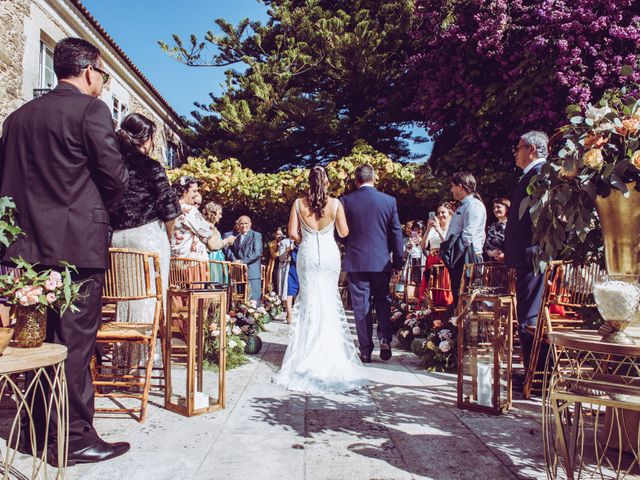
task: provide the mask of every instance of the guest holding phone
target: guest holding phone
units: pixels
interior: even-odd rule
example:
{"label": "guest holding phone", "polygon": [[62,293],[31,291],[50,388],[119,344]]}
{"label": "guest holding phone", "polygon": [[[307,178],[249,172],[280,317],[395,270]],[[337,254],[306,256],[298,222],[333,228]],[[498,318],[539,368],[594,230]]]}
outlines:
{"label": "guest holding phone", "polygon": [[[423,276],[418,299],[419,306],[425,298],[426,289],[429,282],[430,269],[431,267],[442,263],[439,252],[441,242],[446,238],[448,227],[455,210],[450,202],[443,202],[438,207],[436,212],[430,212],[426,228],[425,234],[422,238],[421,245],[422,250],[426,253],[426,258],[425,271]],[[432,295],[432,303],[436,306],[447,306],[452,304],[453,298],[450,292],[440,291]],[[442,285],[450,285],[450,281],[448,277],[448,273],[445,268],[442,273],[448,278],[443,278]]]}

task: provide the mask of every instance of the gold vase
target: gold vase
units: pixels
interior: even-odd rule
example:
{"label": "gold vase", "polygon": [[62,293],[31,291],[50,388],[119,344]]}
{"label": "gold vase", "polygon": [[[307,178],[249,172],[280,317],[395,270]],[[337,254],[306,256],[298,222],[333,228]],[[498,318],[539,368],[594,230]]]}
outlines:
{"label": "gold vase", "polygon": [[[627,196],[614,188],[608,197],[596,197],[595,204],[601,226],[605,253],[605,260],[607,273],[615,275],[638,275],[640,271],[640,192],[635,190],[635,182],[627,184],[628,192]],[[614,343],[634,343],[632,339],[622,331],[626,326],[631,325],[627,332],[636,337],[640,335],[640,330],[634,324],[640,323],[640,312],[637,312],[634,318],[629,319],[629,323],[622,325],[606,322],[601,331],[605,339]]]}
{"label": "gold vase", "polygon": [[608,197],[596,197],[596,208],[601,225],[604,242],[606,268],[608,274],[640,274],[640,192],[635,190],[635,182],[627,185],[629,195],[625,197],[619,190],[613,189]]}
{"label": "gold vase", "polygon": [[33,348],[40,347],[44,342],[46,332],[47,316],[46,312],[42,312],[31,306],[22,306],[18,305],[14,309],[16,321],[14,337],[19,348]]}

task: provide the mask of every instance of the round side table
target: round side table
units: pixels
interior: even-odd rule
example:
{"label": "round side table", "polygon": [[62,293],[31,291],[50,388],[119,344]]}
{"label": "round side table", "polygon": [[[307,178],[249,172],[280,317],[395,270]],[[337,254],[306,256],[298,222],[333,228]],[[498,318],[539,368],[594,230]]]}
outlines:
{"label": "round side table", "polygon": [[584,479],[589,478],[637,478],[640,471],[640,435],[638,429],[638,414],[640,410],[640,345],[621,345],[602,342],[599,334],[594,331],[549,332],[548,339],[553,348],[549,349],[543,392],[543,442],[548,478]]}
{"label": "round side table", "polygon": [[[37,348],[7,348],[0,357],[0,398],[3,403],[7,401],[15,405],[16,412],[7,433],[5,454],[0,447],[3,479],[13,478],[16,469],[13,465],[18,450],[33,457],[30,475],[31,479],[50,478],[63,479],[67,453],[68,437],[68,412],[67,387],[64,371],[64,361],[67,356],[67,348],[61,345],[46,343]],[[41,394],[45,392],[44,413],[45,431],[41,438],[36,438],[37,432],[34,415],[34,405]],[[48,450],[48,437],[54,435],[57,440],[55,455],[59,465],[55,477],[48,476],[47,460]],[[16,374],[31,372],[23,388],[16,380]],[[28,427],[23,425],[22,418],[28,419]],[[30,474],[26,472],[21,473],[23,477]]]}

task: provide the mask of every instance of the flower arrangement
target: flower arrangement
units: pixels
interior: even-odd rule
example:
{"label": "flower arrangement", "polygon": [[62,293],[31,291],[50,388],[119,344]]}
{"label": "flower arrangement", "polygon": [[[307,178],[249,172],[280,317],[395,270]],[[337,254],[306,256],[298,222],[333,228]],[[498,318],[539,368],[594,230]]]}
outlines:
{"label": "flower arrangement", "polygon": [[[0,276],[0,296],[5,297],[7,302],[13,305],[21,307],[32,307],[41,313],[45,313],[50,307],[62,314],[68,309],[75,313],[79,309],[73,304],[79,295],[81,283],[72,281],[72,274],[78,272],[74,266],[66,262],[60,262],[60,271],[51,268],[42,270],[21,258],[11,260],[15,263],[18,274],[13,272]],[[15,203],[8,197],[1,197],[0,202],[0,245],[7,247],[18,237],[24,233],[15,223]]]}
{"label": "flower arrangement", "polygon": [[38,271],[29,263],[20,258],[14,260],[17,269],[21,271],[20,276],[13,273],[0,276],[0,290],[10,304],[23,307],[32,307],[42,313],[51,308],[63,314],[69,308],[73,313],[79,310],[73,303],[78,297],[81,283],[72,281],[72,272],[77,272],[74,266],[64,262],[61,264],[64,268],[61,272],[50,269]]}
{"label": "flower arrangement", "polygon": [[431,310],[427,309],[422,310],[417,310],[413,312],[408,312],[402,326],[397,331],[396,335],[400,343],[401,347],[408,349],[411,348],[413,340],[423,336],[428,332],[431,321]]}
{"label": "flower arrangement", "polygon": [[[626,89],[609,90],[596,105],[589,105],[585,110],[574,104],[567,107],[569,123],[559,129],[551,141],[558,151],[553,151],[540,173],[529,186],[530,196],[522,208],[529,207],[535,228],[533,241],[541,246],[538,262],[541,269],[550,259],[565,257],[576,253],[576,247],[602,244],[590,238],[598,232],[595,211],[595,197],[607,197],[614,188],[625,194],[630,187],[640,191],[640,109],[640,99],[627,95]],[[584,257],[584,252],[578,252],[577,256]]]}
{"label": "flower arrangement", "polygon": [[433,319],[428,332],[422,340],[422,347],[419,352],[421,362],[427,371],[432,371],[451,372],[456,370],[457,364],[457,345],[456,341],[457,331],[456,327],[448,321],[443,321],[439,319]]}
{"label": "flower arrangement", "polygon": [[279,296],[275,292],[271,291],[265,298],[263,302],[263,306],[271,318],[271,320],[275,320],[277,316],[283,312],[283,303]]}
{"label": "flower arrangement", "polygon": [[[239,326],[233,324],[231,315],[227,314],[225,338],[226,348],[226,363],[225,365],[228,370],[244,365],[248,360],[244,352],[245,342],[242,337],[242,332]],[[208,326],[205,331],[204,348],[204,359],[210,368],[217,368],[220,360],[220,344],[221,332],[217,320],[217,313],[212,311],[207,318]]]}
{"label": "flower arrangement", "polygon": [[230,314],[233,323],[242,331],[239,332],[248,335],[258,333],[266,330],[264,325],[269,321],[270,317],[264,306],[257,306],[257,303],[252,299],[248,304],[242,303],[235,304]]}

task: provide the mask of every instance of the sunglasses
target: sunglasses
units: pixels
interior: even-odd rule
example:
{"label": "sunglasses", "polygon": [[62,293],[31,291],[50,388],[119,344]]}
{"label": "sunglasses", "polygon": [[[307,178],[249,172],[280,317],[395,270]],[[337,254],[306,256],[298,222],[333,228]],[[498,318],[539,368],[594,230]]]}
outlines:
{"label": "sunglasses", "polygon": [[96,66],[92,65],[86,65],[81,67],[82,69],[91,67],[94,70],[99,73],[102,77],[103,83],[106,84],[110,78],[110,74],[108,73],[104,70]]}

